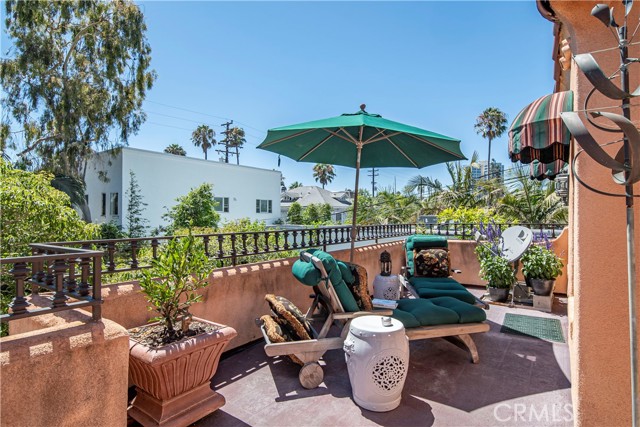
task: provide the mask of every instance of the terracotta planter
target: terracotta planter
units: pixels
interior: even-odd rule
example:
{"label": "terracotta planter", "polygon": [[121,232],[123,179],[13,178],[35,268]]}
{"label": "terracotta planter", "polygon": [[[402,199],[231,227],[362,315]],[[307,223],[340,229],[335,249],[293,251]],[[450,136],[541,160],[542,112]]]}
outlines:
{"label": "terracotta planter", "polygon": [[216,372],[220,357],[224,349],[237,334],[233,328],[193,317],[194,320],[219,326],[219,330],[166,345],[158,349],[153,349],[130,339],[129,375],[130,381],[136,385],[137,395],[129,411],[129,415],[144,426],[182,426],[189,425],[224,405],[225,401],[224,397],[210,389],[210,380]]}

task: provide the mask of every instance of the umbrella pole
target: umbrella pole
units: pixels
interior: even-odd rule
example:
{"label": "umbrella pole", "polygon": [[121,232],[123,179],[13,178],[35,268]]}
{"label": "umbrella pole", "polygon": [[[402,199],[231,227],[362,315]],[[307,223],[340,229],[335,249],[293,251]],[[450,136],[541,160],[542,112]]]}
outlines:
{"label": "umbrella pole", "polygon": [[356,172],[355,183],[355,188],[353,208],[352,219],[351,237],[350,256],[350,263],[353,263],[354,259],[354,252],[356,236],[357,236],[356,219],[358,201],[359,181],[359,177],[361,158],[362,143],[360,142],[356,144],[357,150]]}

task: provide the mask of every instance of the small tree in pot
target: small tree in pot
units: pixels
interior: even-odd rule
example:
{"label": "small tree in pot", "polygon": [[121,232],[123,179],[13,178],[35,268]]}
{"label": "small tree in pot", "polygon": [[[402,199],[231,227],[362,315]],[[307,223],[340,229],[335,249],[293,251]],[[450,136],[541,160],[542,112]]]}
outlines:
{"label": "small tree in pot", "polygon": [[136,385],[137,395],[129,412],[130,416],[145,426],[170,425],[188,425],[224,405],[224,397],[212,391],[210,387],[210,380],[215,373],[222,352],[232,338],[237,335],[235,330],[227,326],[192,317],[188,310],[191,305],[201,300],[202,296],[196,292],[208,284],[208,278],[213,269],[202,247],[190,234],[188,237],[172,239],[167,246],[152,263],[151,269],[144,271],[139,284],[151,305],[159,314],[155,323],[130,330],[130,381]]}
{"label": "small tree in pot", "polygon": [[564,266],[562,259],[559,257],[549,248],[538,245],[532,245],[525,253],[522,258],[522,270],[525,277],[532,287],[536,295],[547,296],[551,294],[557,277],[562,274],[562,269]]}

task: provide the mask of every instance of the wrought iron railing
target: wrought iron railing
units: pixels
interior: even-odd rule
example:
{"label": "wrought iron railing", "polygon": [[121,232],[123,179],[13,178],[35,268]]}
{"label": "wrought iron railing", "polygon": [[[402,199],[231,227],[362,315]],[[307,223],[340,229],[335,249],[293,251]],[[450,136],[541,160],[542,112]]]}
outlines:
{"label": "wrought iron railing", "polygon": [[[44,244],[32,244],[31,247],[34,255],[0,259],[0,271],[4,289],[12,289],[14,294],[10,307],[11,313],[0,315],[0,321],[5,322],[44,314],[85,307],[92,307],[92,316],[94,320],[101,320],[101,289],[102,251],[73,248]],[[49,307],[33,307],[26,296],[39,294],[43,290],[52,292],[47,297],[52,301]]]}
{"label": "wrought iron railing", "polygon": [[[340,226],[285,230],[286,229],[251,232],[204,234],[193,234],[201,242],[208,257],[220,261],[223,266],[233,266],[249,262],[259,256],[316,247],[322,247],[325,251],[328,247],[351,243],[351,226]],[[62,242],[50,243],[53,245],[98,250],[103,252],[103,274],[121,273],[134,271],[150,267],[151,260],[157,258],[159,248],[175,236],[159,236],[153,237]],[[377,242],[381,239],[407,236],[414,233],[416,229],[415,224],[392,224],[388,225],[378,225],[358,226],[356,242],[370,241]]]}
{"label": "wrought iron railing", "polygon": [[[203,246],[207,256],[220,262],[220,266],[233,266],[265,259],[264,255],[317,247],[327,248],[351,243],[351,225],[340,226],[285,230],[285,229],[254,232],[203,234],[193,234]],[[52,243],[59,246],[98,250],[103,252],[103,274],[131,272],[150,267],[151,260],[157,258],[159,248],[175,236],[159,236],[153,237],[63,242]],[[356,242],[376,242],[380,240],[411,235],[417,232],[469,239],[473,239],[478,224],[437,225],[433,224],[391,224],[387,225],[366,225],[357,227]],[[557,237],[565,226],[556,224],[520,224],[538,231],[543,231],[550,237]],[[512,225],[497,225],[503,229]]]}

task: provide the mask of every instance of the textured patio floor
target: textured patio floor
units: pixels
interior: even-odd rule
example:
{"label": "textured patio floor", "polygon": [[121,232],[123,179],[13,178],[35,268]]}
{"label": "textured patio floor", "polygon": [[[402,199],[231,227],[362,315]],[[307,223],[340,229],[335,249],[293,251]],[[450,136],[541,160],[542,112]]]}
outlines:
{"label": "textured patio floor", "polygon": [[[567,344],[549,342],[533,338],[501,333],[500,328],[506,312],[560,319],[566,341],[567,321],[563,304],[556,302],[553,315],[534,310],[493,305],[487,313],[491,328],[490,333],[474,335],[480,357],[480,364],[472,364],[466,352],[442,339],[415,341],[410,343],[410,365],[399,408],[386,413],[376,413],[361,408],[354,403],[343,353],[339,350],[329,351],[321,362],[325,375],[324,382],[315,390],[306,390],[298,382],[298,367],[285,358],[266,357],[261,342],[222,360],[211,387],[226,397],[227,404],[214,413],[198,422],[197,426],[403,426],[510,426],[514,425],[557,426],[572,426],[569,372],[569,356]],[[479,296],[482,290],[471,290]]]}

